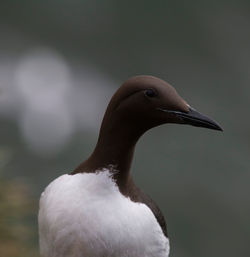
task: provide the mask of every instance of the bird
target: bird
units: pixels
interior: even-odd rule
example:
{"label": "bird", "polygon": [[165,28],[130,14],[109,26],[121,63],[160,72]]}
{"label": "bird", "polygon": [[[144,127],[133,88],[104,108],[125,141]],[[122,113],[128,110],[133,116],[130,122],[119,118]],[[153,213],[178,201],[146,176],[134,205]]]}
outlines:
{"label": "bird", "polygon": [[140,75],[127,79],[115,93],[108,104],[101,126],[97,143],[91,155],[71,172],[58,177],[47,186],[41,196],[38,216],[40,253],[42,257],[169,257],[170,246],[166,223],[164,217],[156,203],[134,183],[131,172],[131,165],[136,144],[140,137],[151,128],[167,123],[186,124],[221,131],[223,129],[215,121],[195,110],[182,98],[172,86],[163,80],[153,76],[145,75]]}

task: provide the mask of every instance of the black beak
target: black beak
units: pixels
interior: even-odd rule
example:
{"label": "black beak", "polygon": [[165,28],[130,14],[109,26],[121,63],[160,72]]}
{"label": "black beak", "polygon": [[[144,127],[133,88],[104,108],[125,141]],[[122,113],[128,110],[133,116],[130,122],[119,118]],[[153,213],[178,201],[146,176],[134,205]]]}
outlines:
{"label": "black beak", "polygon": [[189,110],[190,111],[186,113],[186,112],[175,111],[167,110],[168,113],[172,113],[173,114],[182,120],[184,124],[188,124],[194,126],[207,128],[216,130],[223,131],[223,130],[216,122],[204,115],[198,112],[194,109],[190,107]]}

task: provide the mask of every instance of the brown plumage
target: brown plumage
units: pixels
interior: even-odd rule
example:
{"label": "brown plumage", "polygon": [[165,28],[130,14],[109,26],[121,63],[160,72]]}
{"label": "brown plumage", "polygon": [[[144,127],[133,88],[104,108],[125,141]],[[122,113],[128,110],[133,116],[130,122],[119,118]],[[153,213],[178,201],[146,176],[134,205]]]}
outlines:
{"label": "brown plumage", "polygon": [[150,76],[137,76],[127,80],[117,91],[112,98],[108,106],[104,116],[97,144],[91,156],[74,170],[72,174],[88,172],[94,172],[103,168],[107,168],[111,165],[116,168],[113,176],[122,194],[136,202],[141,202],[147,205],[153,212],[166,237],[167,231],[163,215],[155,203],[135,185],[131,176],[130,169],[136,143],[142,134],[152,128],[167,123],[173,123],[186,124],[218,130],[222,130],[220,126],[215,122],[207,117],[199,113],[192,108],[181,98],[173,87],[166,82],[158,78]]}

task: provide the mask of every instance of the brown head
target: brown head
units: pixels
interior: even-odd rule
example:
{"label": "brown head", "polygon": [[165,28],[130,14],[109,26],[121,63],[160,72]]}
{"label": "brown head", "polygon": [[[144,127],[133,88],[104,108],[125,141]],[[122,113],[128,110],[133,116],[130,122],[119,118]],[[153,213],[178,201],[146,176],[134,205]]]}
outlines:
{"label": "brown head", "polygon": [[186,124],[218,130],[223,130],[216,122],[205,116],[199,113],[192,108],[181,98],[173,87],[166,82],[158,78],[151,76],[137,76],[129,79],[119,88],[112,98],[106,112],[102,126],[101,131],[106,129],[107,127],[114,132],[120,127],[125,127],[126,131],[132,133],[138,132],[140,134],[153,127],[166,123],[173,123]]}
{"label": "brown head", "polygon": [[90,172],[113,164],[118,169],[119,173],[118,180],[126,181],[128,177],[134,149],[136,143],[140,136],[146,131],[156,126],[167,123],[172,123],[185,124],[217,130],[223,129],[214,121],[198,112],[192,108],[181,98],[173,87],[166,82],[158,78],[151,76],[137,76],[129,79],[119,88],[112,98],[107,108],[101,127],[98,141],[95,150],[88,160],[81,164],[73,173],[84,172]]}

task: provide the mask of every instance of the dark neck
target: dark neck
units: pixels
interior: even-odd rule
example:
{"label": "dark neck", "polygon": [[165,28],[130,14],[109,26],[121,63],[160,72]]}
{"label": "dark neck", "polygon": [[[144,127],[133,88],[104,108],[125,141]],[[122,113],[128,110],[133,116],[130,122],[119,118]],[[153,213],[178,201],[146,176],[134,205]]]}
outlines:
{"label": "dark neck", "polygon": [[139,128],[135,130],[136,128],[128,127],[122,122],[116,122],[112,124],[121,124],[120,126],[114,126],[110,123],[102,124],[98,141],[94,151],[90,157],[84,162],[74,170],[72,174],[87,172],[94,172],[99,169],[108,168],[113,167],[114,177],[121,191],[125,191],[126,184],[131,180],[130,173],[130,169],[133,157],[135,146],[139,138],[143,133]]}

